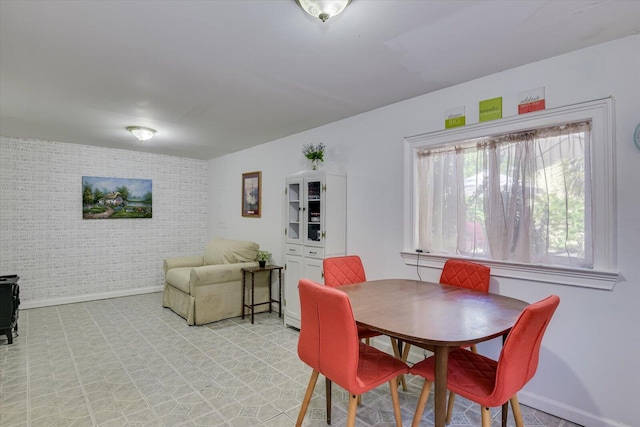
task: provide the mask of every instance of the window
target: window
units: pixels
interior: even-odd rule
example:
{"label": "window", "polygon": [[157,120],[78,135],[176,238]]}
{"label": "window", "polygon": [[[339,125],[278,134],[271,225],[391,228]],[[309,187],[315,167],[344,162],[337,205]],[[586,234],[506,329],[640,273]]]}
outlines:
{"label": "window", "polygon": [[454,254],[508,261],[567,265],[592,268],[592,245],[588,213],[591,205],[591,190],[585,177],[590,175],[588,156],[591,122],[580,122],[456,143],[435,149],[428,147],[417,151],[418,196],[417,213],[418,247],[437,253]]}
{"label": "window", "polygon": [[[616,281],[614,251],[614,217],[613,140],[611,136],[610,100],[603,100],[446,131],[412,137],[406,139],[407,190],[405,247],[423,249],[431,263],[436,258],[460,257],[479,258],[511,277],[525,278],[557,283],[584,284],[577,279],[587,277],[587,286],[611,288]],[[415,253],[409,249],[405,253],[405,259],[412,260]]]}

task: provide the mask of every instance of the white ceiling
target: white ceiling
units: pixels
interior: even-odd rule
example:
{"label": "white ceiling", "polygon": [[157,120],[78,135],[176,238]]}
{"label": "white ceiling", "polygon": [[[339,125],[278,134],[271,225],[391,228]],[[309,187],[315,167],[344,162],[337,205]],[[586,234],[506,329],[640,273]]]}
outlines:
{"label": "white ceiling", "polygon": [[[202,159],[210,159],[489,74],[600,43],[640,33],[640,1],[480,1],[354,0],[342,15],[323,23],[305,14],[293,0],[116,1],[112,0],[0,0],[0,134],[149,152]],[[158,131],[153,139],[142,144],[124,129],[131,125],[150,126]]]}

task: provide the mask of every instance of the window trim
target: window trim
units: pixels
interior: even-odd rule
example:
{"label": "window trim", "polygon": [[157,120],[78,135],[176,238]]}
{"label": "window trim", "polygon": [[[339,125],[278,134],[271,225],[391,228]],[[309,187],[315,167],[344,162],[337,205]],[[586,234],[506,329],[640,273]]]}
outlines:
{"label": "window trim", "polygon": [[[417,255],[413,246],[417,240],[415,222],[415,202],[417,194],[413,184],[417,181],[416,154],[418,150],[430,146],[440,146],[465,140],[483,137],[490,135],[518,132],[533,128],[547,127],[564,123],[588,120],[592,122],[592,139],[591,152],[593,203],[592,212],[593,216],[594,264],[592,269],[584,269],[556,266],[507,262],[472,258],[491,267],[494,276],[611,290],[618,279],[616,260],[616,191],[615,142],[613,100],[609,97],[602,99],[485,122],[452,129],[438,131],[411,136],[404,138],[404,250],[400,252],[406,265],[416,265]],[[422,253],[420,257],[420,266],[440,268],[449,255]]]}

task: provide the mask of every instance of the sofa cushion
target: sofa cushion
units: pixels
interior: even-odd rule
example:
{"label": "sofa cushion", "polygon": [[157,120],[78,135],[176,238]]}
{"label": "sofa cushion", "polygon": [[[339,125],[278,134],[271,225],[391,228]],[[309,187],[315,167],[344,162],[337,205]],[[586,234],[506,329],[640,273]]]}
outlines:
{"label": "sofa cushion", "polygon": [[190,274],[193,267],[179,267],[177,268],[173,268],[167,271],[165,279],[167,283],[179,289],[188,295],[190,292]]}
{"label": "sofa cushion", "polygon": [[259,247],[256,242],[247,241],[220,239],[212,239],[205,249],[204,258],[204,265],[226,264],[255,261]]}

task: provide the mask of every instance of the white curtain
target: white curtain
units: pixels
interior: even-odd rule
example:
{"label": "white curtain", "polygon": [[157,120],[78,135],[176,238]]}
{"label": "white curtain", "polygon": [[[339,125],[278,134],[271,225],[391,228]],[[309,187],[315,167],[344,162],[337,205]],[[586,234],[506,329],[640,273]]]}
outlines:
{"label": "white curtain", "polygon": [[565,125],[488,138],[435,149],[426,149],[418,152],[417,225],[419,247],[435,253],[454,254],[517,262],[568,265],[592,267],[591,224],[590,212],[591,194],[589,151],[590,123],[576,123]]}

